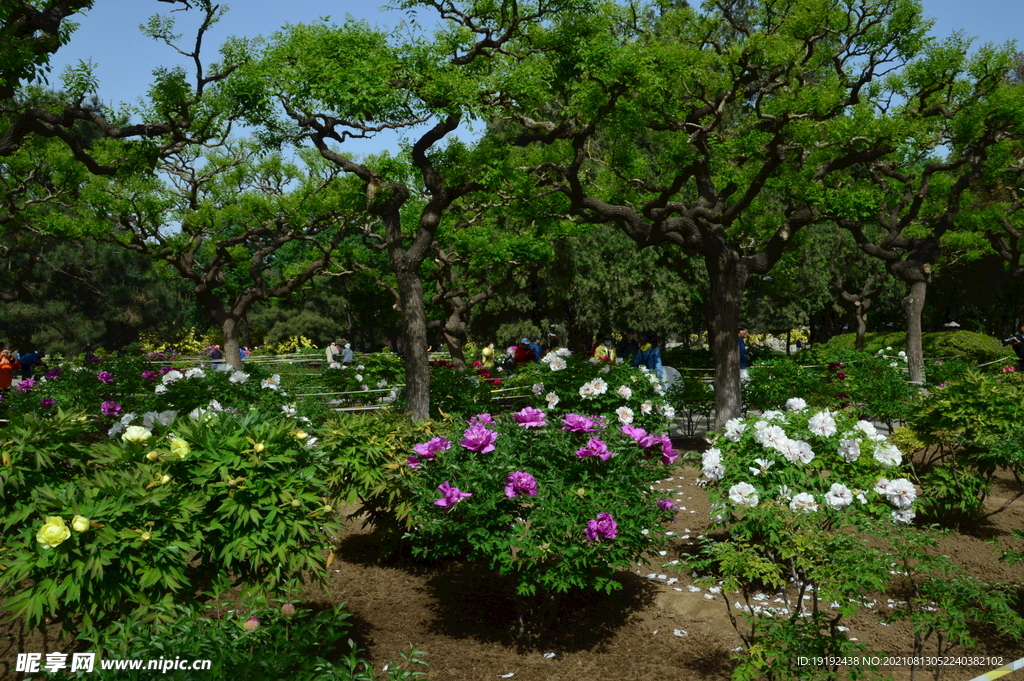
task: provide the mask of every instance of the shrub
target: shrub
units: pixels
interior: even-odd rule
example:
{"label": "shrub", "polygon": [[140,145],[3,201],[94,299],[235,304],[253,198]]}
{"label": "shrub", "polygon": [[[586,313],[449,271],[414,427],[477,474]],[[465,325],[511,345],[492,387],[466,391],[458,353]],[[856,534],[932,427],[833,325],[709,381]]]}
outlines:
{"label": "shrub", "polygon": [[695,435],[702,421],[709,419],[714,407],[715,396],[713,387],[702,380],[686,376],[682,376],[671,385],[666,394],[666,400],[675,410],[677,416],[681,417],[684,434],[689,437]]}
{"label": "shrub", "polygon": [[695,368],[712,369],[714,366],[714,359],[710,349],[696,348],[687,349],[681,346],[670,348],[663,348],[662,353],[663,364],[679,369],[686,368]]}
{"label": "shrub", "polygon": [[751,380],[743,385],[743,397],[745,405],[752,409],[761,410],[782,408],[788,399],[794,395],[815,395],[822,392],[818,376],[799,365],[796,361],[786,358],[779,358],[758,362],[750,371]]}
{"label": "shrub", "polygon": [[417,446],[409,465],[416,467],[410,483],[415,500],[413,514],[416,528],[410,535],[414,555],[435,559],[458,557],[486,562],[493,571],[515,578],[520,607],[520,635],[539,635],[546,623],[542,612],[552,614],[558,594],[585,589],[610,591],[620,586],[614,573],[639,561],[665,540],[657,530],[659,522],[671,518],[675,506],[652,491],[653,483],[663,475],[663,466],[676,458],[666,437],[651,437],[642,429],[605,427],[602,420],[570,415],[563,419],[531,408],[498,418],[496,422],[485,414],[472,420],[460,443],[437,438]]}
{"label": "shrub", "polygon": [[4,466],[0,473],[3,549],[0,555],[0,590],[9,609],[33,627],[46,622],[60,622],[66,632],[81,631],[97,635],[128,614],[147,620],[161,616],[155,605],[192,604],[214,585],[249,583],[274,589],[296,576],[324,577],[323,551],[329,547],[328,536],[341,530],[324,480],[330,472],[329,460],[306,430],[299,430],[293,420],[254,413],[239,417],[211,412],[155,422],[151,429],[131,425],[120,438],[100,443],[82,438],[82,417],[60,413],[48,420],[29,414],[13,419],[0,444]]}
{"label": "shrub", "polygon": [[[926,358],[945,360],[958,358],[975,365],[1013,356],[1009,350],[1001,345],[999,339],[983,334],[967,331],[923,333],[922,340],[922,348]],[[875,353],[888,347],[902,350],[906,350],[906,332],[870,332],[865,336],[865,352]],[[855,333],[836,336],[823,345],[815,346],[812,350],[831,352],[842,350],[852,350],[855,346]]]}

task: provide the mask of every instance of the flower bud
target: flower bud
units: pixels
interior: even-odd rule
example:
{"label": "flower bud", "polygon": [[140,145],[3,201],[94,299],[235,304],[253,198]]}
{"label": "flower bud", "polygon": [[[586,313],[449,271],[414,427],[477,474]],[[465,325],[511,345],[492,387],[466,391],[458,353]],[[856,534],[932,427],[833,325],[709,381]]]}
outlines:
{"label": "flower bud", "polygon": [[330,505],[326,505],[322,508],[325,513],[329,513],[333,511],[333,507]]}
{"label": "flower bud", "polygon": [[261,453],[265,451],[265,446],[261,441],[260,443],[256,443],[253,448],[255,453]]}
{"label": "flower bud", "polygon": [[251,617],[244,623],[244,627],[246,631],[252,632],[259,627],[259,619],[255,617]]}
{"label": "flower bud", "polygon": [[308,434],[304,431],[297,431],[295,434],[296,439],[302,440],[306,438]]}
{"label": "flower bud", "polygon": [[167,474],[165,474],[161,477],[160,482],[160,484],[166,484],[170,482],[172,477]]}
{"label": "flower bud", "polygon": [[299,508],[301,505],[301,501],[298,499],[293,499],[291,502],[291,506],[294,508]]}
{"label": "flower bud", "polygon": [[146,454],[146,459],[150,461],[154,461],[158,460],[160,454],[156,451],[150,451],[150,452]]}
{"label": "flower bud", "polygon": [[147,531],[148,532],[142,532],[139,538],[143,541],[150,541],[152,537],[151,533]]}
{"label": "flower bud", "polygon": [[237,481],[234,479],[229,479],[226,484],[230,487],[234,487],[237,485]]}
{"label": "flower bud", "polygon": [[76,515],[73,519],[71,525],[74,530],[81,533],[87,531],[91,526],[90,520],[80,515]]}
{"label": "flower bud", "polygon": [[289,601],[282,606],[281,611],[282,615],[286,617],[291,617],[295,614],[296,610],[292,603]]}

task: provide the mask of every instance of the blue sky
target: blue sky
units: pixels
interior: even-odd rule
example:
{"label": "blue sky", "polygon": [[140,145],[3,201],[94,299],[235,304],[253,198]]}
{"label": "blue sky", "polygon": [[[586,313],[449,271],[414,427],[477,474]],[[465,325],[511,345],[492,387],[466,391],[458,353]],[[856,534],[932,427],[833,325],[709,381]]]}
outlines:
{"label": "blue sky", "polygon": [[[174,6],[153,0],[97,0],[94,8],[79,20],[80,26],[67,46],[61,49],[52,61],[54,82],[64,67],[81,59],[92,59],[97,65],[101,97],[110,104],[135,101],[146,92],[154,67],[187,62],[168,47],[142,35],[137,27],[153,14],[167,14]],[[271,34],[285,24],[310,22],[327,15],[340,24],[347,15],[382,28],[393,28],[407,17],[406,12],[381,9],[382,4],[375,0],[356,1],[350,0],[236,0],[225,4],[231,8],[222,20],[209,34],[203,49],[209,62],[215,58],[217,48],[229,35],[251,37]],[[1001,43],[1011,40],[1024,41],[1024,0],[923,0],[925,15],[936,20],[934,34],[942,37],[960,29],[981,42]],[[178,20],[178,32],[188,36],[193,33],[200,13],[193,11],[172,13]],[[396,145],[394,136],[350,151],[362,153]]]}

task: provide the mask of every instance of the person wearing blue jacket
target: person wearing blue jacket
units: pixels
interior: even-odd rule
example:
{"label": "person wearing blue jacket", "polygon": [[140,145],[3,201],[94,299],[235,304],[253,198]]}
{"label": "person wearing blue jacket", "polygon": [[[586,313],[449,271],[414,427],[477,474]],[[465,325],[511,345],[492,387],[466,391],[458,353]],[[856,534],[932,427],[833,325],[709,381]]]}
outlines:
{"label": "person wearing blue jacket", "polygon": [[656,333],[652,331],[648,331],[645,335],[645,341],[640,347],[639,351],[634,355],[632,364],[634,367],[645,366],[648,370],[659,378],[663,378],[662,359],[659,344],[659,340]]}
{"label": "person wearing blue jacket", "polygon": [[740,365],[740,374],[741,380],[749,380],[749,367],[751,363],[751,358],[746,346],[745,341],[749,334],[747,327],[740,326],[738,332],[739,361]]}

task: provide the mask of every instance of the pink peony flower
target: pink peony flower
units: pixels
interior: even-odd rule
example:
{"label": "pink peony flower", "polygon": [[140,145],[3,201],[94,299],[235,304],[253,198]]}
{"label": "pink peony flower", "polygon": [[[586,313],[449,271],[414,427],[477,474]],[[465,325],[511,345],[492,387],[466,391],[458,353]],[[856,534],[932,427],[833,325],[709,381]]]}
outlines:
{"label": "pink peony flower", "polygon": [[598,514],[597,519],[588,520],[585,534],[587,541],[597,541],[602,538],[607,539],[615,539],[617,535],[617,526],[612,515],[606,512]]}
{"label": "pink peony flower", "polygon": [[510,474],[506,480],[505,491],[507,498],[514,498],[526,494],[532,497],[537,495],[537,484],[535,479],[531,474],[521,471],[517,471]]}
{"label": "pink peony flower", "polygon": [[538,428],[546,425],[546,415],[541,410],[531,407],[526,407],[520,411],[512,414],[513,419],[521,426],[526,429],[536,427]]}
{"label": "pink peony flower", "polygon": [[443,497],[434,501],[434,504],[446,508],[451,508],[461,500],[472,496],[472,493],[467,493],[461,492],[458,488],[451,486],[450,481],[444,481],[437,489],[442,493]]}
{"label": "pink peony flower", "polygon": [[471,451],[475,451],[479,453],[487,453],[493,451],[495,447],[494,443],[498,435],[497,433],[488,429],[480,423],[476,423],[464,431],[464,438],[461,442],[462,446]]}
{"label": "pink peony flower", "polygon": [[110,383],[114,382],[114,378],[113,374],[107,371],[102,371],[97,374],[97,378],[104,383]]}
{"label": "pink peony flower", "polygon": [[599,457],[602,461],[606,461],[611,457],[612,453],[604,442],[598,437],[592,436],[585,446],[576,451],[578,458]]}
{"label": "pink peony flower", "polygon": [[567,414],[562,419],[563,425],[562,430],[578,433],[593,433],[600,432],[600,428],[595,420],[578,414]]}

